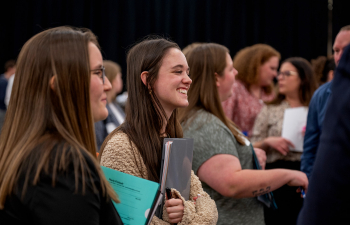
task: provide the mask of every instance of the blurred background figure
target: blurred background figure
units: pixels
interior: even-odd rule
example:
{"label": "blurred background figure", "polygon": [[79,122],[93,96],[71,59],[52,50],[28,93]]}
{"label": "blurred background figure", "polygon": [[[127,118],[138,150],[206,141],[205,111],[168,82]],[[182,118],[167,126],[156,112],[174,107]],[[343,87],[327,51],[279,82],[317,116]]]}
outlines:
{"label": "blurred background figure", "polygon": [[315,59],[312,59],[311,62],[318,84],[318,86],[322,86],[321,85],[332,80],[334,75],[335,66],[334,57],[328,58],[324,56],[320,56]]}
{"label": "blurred background figure", "polygon": [[[307,124],[306,129],[304,140],[303,153],[301,157],[301,170],[310,178],[312,174],[313,165],[316,157],[319,144],[320,137],[322,132],[322,126],[328,104],[328,101],[332,93],[331,87],[333,82],[330,81],[318,88],[315,92],[310,102],[307,120]],[[343,53],[344,48],[350,43],[350,24],[341,28],[335,39],[333,46],[334,55],[334,59],[336,67],[338,66],[341,57]]]}
{"label": "blurred background figure", "polygon": [[[305,59],[297,57],[293,57],[285,60],[282,64],[277,76],[279,93],[273,101],[264,106],[256,118],[251,139],[254,147],[265,149],[267,158],[266,169],[282,168],[287,169],[300,170],[300,166],[301,152],[289,151],[289,146],[294,146],[291,142],[281,136],[285,110],[289,108],[303,107],[308,106],[312,96],[317,86],[315,77],[310,63]],[[270,210],[265,207],[265,220],[267,225],[274,224],[296,224],[297,217],[302,205],[303,200],[299,196],[301,195],[297,193],[295,188],[286,185],[273,192],[278,208],[277,210]]]}
{"label": "blurred background figure", "polygon": [[230,119],[237,125],[246,136],[250,136],[254,123],[256,117],[266,101],[267,102],[273,100],[275,96],[273,81],[276,76],[280,58],[281,58],[280,53],[270,46],[265,44],[257,44],[240,50],[233,59],[233,66],[237,69],[238,73],[236,80],[233,86],[233,93],[231,97],[223,103],[223,108],[226,115]]}
{"label": "blurred background figure", "polygon": [[117,94],[119,94],[123,89],[123,84],[121,67],[116,63],[112,61],[108,60],[104,60],[103,63],[105,70],[105,74],[112,86],[111,90],[107,92],[107,101],[108,117],[104,120],[95,123],[95,128],[97,147],[98,152],[104,140],[108,135],[110,133],[121,124],[124,122],[125,116],[124,110],[121,108],[116,99]]}
{"label": "blurred background figure", "polygon": [[194,43],[187,45],[184,49],[183,47],[182,51],[185,56],[191,51],[195,48],[201,45],[202,44],[204,44],[199,42],[194,42]]}
{"label": "blurred background figure", "polygon": [[8,83],[8,81],[12,75],[16,72],[16,64],[15,60],[9,60],[5,63],[4,67],[5,71],[4,73],[0,75],[0,132],[4,121],[5,116],[7,107],[6,106],[5,101],[6,91]]}
{"label": "blurred background figure", "polygon": [[332,94],[330,95],[322,127],[322,132],[316,158],[310,178],[310,189],[306,196],[302,210],[298,219],[298,225],[306,225],[315,224],[319,225],[338,224],[349,224],[349,208],[350,196],[347,194],[350,188],[350,181],[349,177],[350,165],[350,156],[349,152],[350,140],[349,136],[350,132],[350,106],[349,102],[350,96],[350,46],[345,48],[344,53],[339,62],[336,61],[337,67],[331,88]]}

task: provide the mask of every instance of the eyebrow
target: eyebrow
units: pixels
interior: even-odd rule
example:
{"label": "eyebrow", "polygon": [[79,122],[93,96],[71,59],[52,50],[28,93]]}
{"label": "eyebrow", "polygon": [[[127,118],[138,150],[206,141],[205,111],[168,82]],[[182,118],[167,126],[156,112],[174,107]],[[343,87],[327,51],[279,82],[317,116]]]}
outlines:
{"label": "eyebrow", "polygon": [[95,70],[100,69],[104,66],[101,64],[100,64],[96,66],[92,69],[90,70]]}
{"label": "eyebrow", "polygon": [[[184,66],[180,64],[178,65],[177,65],[171,68],[172,69],[180,68],[184,68]],[[189,66],[187,70],[188,70],[189,72],[190,68]]]}

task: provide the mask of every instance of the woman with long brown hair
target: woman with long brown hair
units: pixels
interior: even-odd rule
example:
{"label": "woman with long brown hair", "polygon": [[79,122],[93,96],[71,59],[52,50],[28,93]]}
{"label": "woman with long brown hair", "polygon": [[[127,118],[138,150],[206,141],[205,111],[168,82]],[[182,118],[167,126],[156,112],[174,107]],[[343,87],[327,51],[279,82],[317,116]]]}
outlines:
{"label": "woman with long brown hair", "polygon": [[59,27],[44,31],[36,35],[26,42],[19,55],[17,63],[17,70],[8,111],[0,138],[0,216],[1,224],[122,224],[121,220],[113,205],[112,200],[119,202],[115,193],[105,178],[96,159],[96,147],[93,123],[106,118],[108,114],[106,107],[106,93],[111,87],[110,82],[104,76],[103,62],[98,43],[93,33],[88,30],[79,30],[67,27]]}
{"label": "woman with long brown hair", "polygon": [[235,124],[226,117],[220,104],[232,95],[232,88],[237,72],[233,66],[232,60],[226,47],[213,43],[201,44],[186,55],[191,71],[192,86],[188,93],[189,99],[189,107],[179,110],[179,116],[184,132],[184,138],[194,138],[194,148],[192,168],[202,182],[203,188],[216,202],[219,215],[218,224],[264,224],[263,206],[256,197],[265,194],[278,188],[285,184],[292,186],[302,186],[306,190],[308,186],[308,181],[305,174],[299,171],[281,169],[269,170],[254,170],[254,152],[263,150],[253,149],[248,141]]}
{"label": "woman with long brown hair", "polygon": [[[162,146],[164,137],[179,138],[183,137],[182,128],[177,119],[177,108],[188,106],[187,93],[192,82],[189,76],[189,68],[185,57],[176,43],[160,38],[148,38],[131,48],[127,56],[127,81],[128,99],[126,105],[126,115],[125,122],[107,137],[100,151],[101,165],[152,181],[159,182],[160,176],[162,153]],[[154,216],[151,224],[167,224],[171,223],[188,224],[216,224],[218,215],[215,203],[203,189],[199,180],[192,171],[189,201],[185,201],[177,190],[172,189],[173,194],[178,198],[166,200],[162,220]],[[199,194],[202,196],[195,201],[191,200]]]}

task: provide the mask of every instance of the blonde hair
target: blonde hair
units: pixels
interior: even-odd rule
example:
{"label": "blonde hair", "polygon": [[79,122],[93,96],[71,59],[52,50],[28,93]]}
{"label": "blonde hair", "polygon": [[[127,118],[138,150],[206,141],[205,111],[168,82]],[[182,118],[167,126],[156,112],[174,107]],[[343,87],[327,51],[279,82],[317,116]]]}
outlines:
{"label": "blonde hair", "polygon": [[115,62],[109,60],[105,60],[104,59],[103,64],[105,68],[105,72],[106,76],[111,83],[115,78],[116,78],[117,74],[122,73],[120,65]]}

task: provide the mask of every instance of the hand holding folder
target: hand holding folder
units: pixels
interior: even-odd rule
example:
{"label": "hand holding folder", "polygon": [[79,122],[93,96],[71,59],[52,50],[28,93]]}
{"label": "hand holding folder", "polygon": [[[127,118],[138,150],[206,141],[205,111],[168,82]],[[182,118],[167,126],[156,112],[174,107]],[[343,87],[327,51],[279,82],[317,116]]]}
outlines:
{"label": "hand holding folder", "polygon": [[[162,194],[165,195],[166,187],[172,188],[178,191],[185,200],[189,200],[190,189],[191,179],[192,161],[193,155],[193,139],[179,138],[165,138],[163,146],[162,163],[160,183],[161,187],[160,188]],[[156,214],[157,217],[162,218],[163,204],[159,204]]]}

